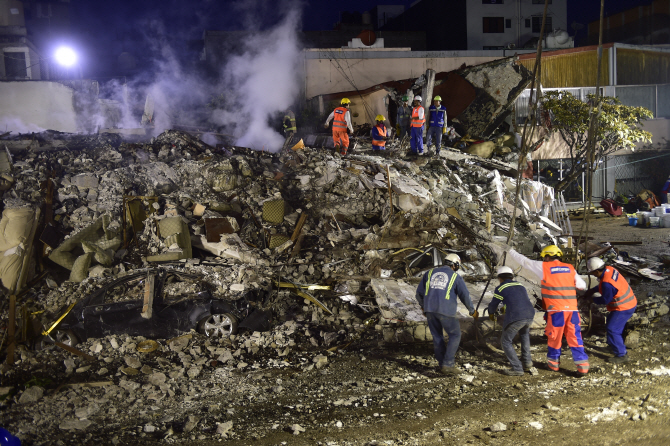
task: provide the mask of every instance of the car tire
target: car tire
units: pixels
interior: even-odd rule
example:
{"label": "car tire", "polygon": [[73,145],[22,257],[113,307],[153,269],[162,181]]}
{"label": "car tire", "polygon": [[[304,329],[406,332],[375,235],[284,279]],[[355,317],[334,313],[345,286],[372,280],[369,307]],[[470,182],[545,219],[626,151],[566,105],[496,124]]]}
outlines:
{"label": "car tire", "polygon": [[198,332],[206,336],[215,338],[220,337],[228,337],[237,333],[238,323],[236,317],[229,313],[215,313],[217,314],[212,314],[200,320],[198,324]]}
{"label": "car tire", "polygon": [[[76,346],[80,342],[78,338],[72,330],[58,330],[53,333],[52,338],[56,341],[68,346],[72,347]],[[40,336],[35,342],[34,350],[42,350],[49,345],[53,345],[53,342],[46,336]]]}

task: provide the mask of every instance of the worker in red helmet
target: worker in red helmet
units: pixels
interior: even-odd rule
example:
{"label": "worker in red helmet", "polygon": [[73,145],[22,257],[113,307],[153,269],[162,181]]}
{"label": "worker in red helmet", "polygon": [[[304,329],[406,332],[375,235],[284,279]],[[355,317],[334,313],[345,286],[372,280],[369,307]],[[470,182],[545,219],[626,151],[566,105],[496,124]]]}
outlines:
{"label": "worker in red helmet", "polygon": [[324,128],[328,128],[330,121],[333,120],[333,138],[335,150],[339,151],[342,156],[346,155],[349,147],[349,139],[348,132],[353,133],[353,129],[351,121],[350,106],[351,101],[347,98],[343,98],[341,101],[341,106],[336,108],[328,117]]}

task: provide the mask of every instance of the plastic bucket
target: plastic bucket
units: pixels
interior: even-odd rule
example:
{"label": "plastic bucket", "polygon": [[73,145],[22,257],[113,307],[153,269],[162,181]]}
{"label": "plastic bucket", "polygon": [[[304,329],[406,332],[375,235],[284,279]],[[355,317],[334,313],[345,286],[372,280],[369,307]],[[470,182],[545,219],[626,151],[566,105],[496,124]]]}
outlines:
{"label": "plastic bucket", "polygon": [[630,217],[628,218],[629,222],[629,225],[632,226],[636,226],[638,222],[638,218],[636,217]]}
{"label": "plastic bucket", "polygon": [[670,228],[670,214],[666,214],[662,217],[661,218],[661,226],[665,228]]}
{"label": "plastic bucket", "polygon": [[660,207],[656,207],[653,209],[654,215],[659,217],[663,215],[665,212],[664,208],[659,206]]}
{"label": "plastic bucket", "polygon": [[649,222],[648,227],[653,228],[658,228],[660,223],[660,217],[649,217]]}

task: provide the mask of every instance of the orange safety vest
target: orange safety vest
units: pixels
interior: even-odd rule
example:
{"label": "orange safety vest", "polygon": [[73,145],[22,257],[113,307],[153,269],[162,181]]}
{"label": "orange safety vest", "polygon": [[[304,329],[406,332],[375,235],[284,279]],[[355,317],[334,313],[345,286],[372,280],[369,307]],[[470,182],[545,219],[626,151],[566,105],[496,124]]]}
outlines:
{"label": "orange safety vest", "polygon": [[334,111],[333,129],[348,129],[347,123],[345,118],[346,114],[349,110],[345,107],[337,107]]}
{"label": "orange safety vest", "polygon": [[608,311],[622,311],[634,308],[637,304],[637,299],[625,278],[621,275],[619,271],[612,267],[607,266],[599,284],[599,290],[602,294],[602,283],[608,283],[618,290],[612,301],[606,307]]}
{"label": "orange safety vest", "polygon": [[[383,138],[386,137],[387,133],[386,127],[377,125],[376,127],[378,131],[379,136]],[[385,147],[385,142],[383,139],[379,140],[375,140],[373,137],[372,141],[372,145],[381,147]]]}
{"label": "orange safety vest", "polygon": [[551,262],[543,262],[543,277],[541,283],[541,293],[544,309],[549,312],[558,311],[578,311],[575,281],[576,270],[570,265],[556,260]]}
{"label": "orange safety vest", "polygon": [[422,127],[425,123],[425,113],[423,119],[419,119],[419,109],[423,110],[423,106],[413,107],[411,118],[411,126],[414,127]]}

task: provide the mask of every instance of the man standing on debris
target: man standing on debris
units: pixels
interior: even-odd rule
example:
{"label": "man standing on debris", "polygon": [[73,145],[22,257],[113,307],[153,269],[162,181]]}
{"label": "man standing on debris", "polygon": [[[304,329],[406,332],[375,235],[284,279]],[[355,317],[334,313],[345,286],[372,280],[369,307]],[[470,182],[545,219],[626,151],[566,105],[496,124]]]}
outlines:
{"label": "man standing on debris", "polygon": [[283,125],[285,137],[289,138],[293,136],[297,130],[295,114],[291,109],[286,109],[285,114],[283,118]]}
{"label": "man standing on debris", "polygon": [[429,108],[429,117],[426,148],[429,148],[434,137],[435,139],[436,151],[436,155],[439,155],[442,141],[442,135],[447,131],[447,117],[446,108],[441,105],[441,96],[434,96],[433,106],[432,104]]}
{"label": "man standing on debris", "polygon": [[397,127],[397,133],[400,139],[409,133],[410,124],[410,120],[412,111],[408,103],[408,96],[402,96],[402,104],[398,107],[396,123]]}
{"label": "man standing on debris", "polygon": [[[533,274],[540,280],[543,307],[546,312],[545,318],[547,322],[545,333],[548,338],[548,368],[553,371],[559,371],[562,342],[563,337],[565,337],[580,376],[588,373],[589,367],[588,357],[584,350],[581,333],[580,318],[577,305],[577,289],[586,290],[586,284],[571,265],[561,262],[562,252],[556,245],[549,245],[543,249],[541,253],[542,261],[531,260],[512,249],[507,252],[507,258],[514,261]],[[503,247],[491,243],[491,247],[498,255]]]}
{"label": "man standing on debris", "polygon": [[324,128],[328,128],[330,121],[333,120],[333,138],[335,149],[340,151],[341,156],[346,155],[349,147],[349,141],[348,132],[354,133],[351,121],[351,117],[349,109],[351,101],[347,98],[343,98],[341,101],[341,106],[336,108],[328,117]]}
{"label": "man standing on debris", "polygon": [[[513,270],[509,267],[503,266],[498,268],[497,273],[499,285],[494,291],[493,298],[488,307],[489,319],[496,320],[495,314],[499,304],[503,303],[504,317],[504,322],[501,340],[502,347],[511,365],[511,369],[504,369],[502,374],[513,376],[524,376],[524,371],[533,367],[530,351],[530,339],[529,330],[534,318],[535,311],[524,286],[514,280]],[[521,360],[520,362],[514,348],[513,340],[518,331],[521,343]]]}
{"label": "man standing on debris", "polygon": [[411,134],[410,145],[412,153],[416,155],[423,155],[424,151],[423,146],[423,133],[425,121],[425,113],[424,108],[421,104],[422,99],[421,96],[415,96],[413,102],[413,107],[411,117]]}
{"label": "man standing on debris", "polygon": [[[478,315],[471,301],[468,290],[462,277],[455,272],[460,268],[460,257],[455,254],[448,254],[445,259],[445,266],[432,269],[425,273],[416,291],[416,298],[423,311],[433,338],[434,352],[441,373],[447,375],[457,374],[458,370],[455,366],[455,356],[460,343],[461,333],[459,320],[456,315],[457,307],[456,297],[467,307],[469,314],[476,319]],[[443,330],[448,333],[448,342],[445,346]]]}
{"label": "man standing on debris", "polygon": [[384,123],[386,118],[380,114],[375,117],[376,125],[371,129],[372,146],[373,150],[385,150],[385,143],[387,139],[387,129]]}
{"label": "man standing on debris", "polygon": [[[608,358],[609,363],[619,364],[629,361],[625,344],[622,335],[626,324],[636,310],[637,300],[629,284],[619,271],[611,266],[606,266],[602,259],[594,257],[588,260],[587,265],[590,274],[598,277],[599,285],[588,290],[584,297],[593,297],[593,302],[599,305],[605,305],[610,313],[606,320],[607,342],[615,356]],[[601,296],[593,296],[597,291]]]}

